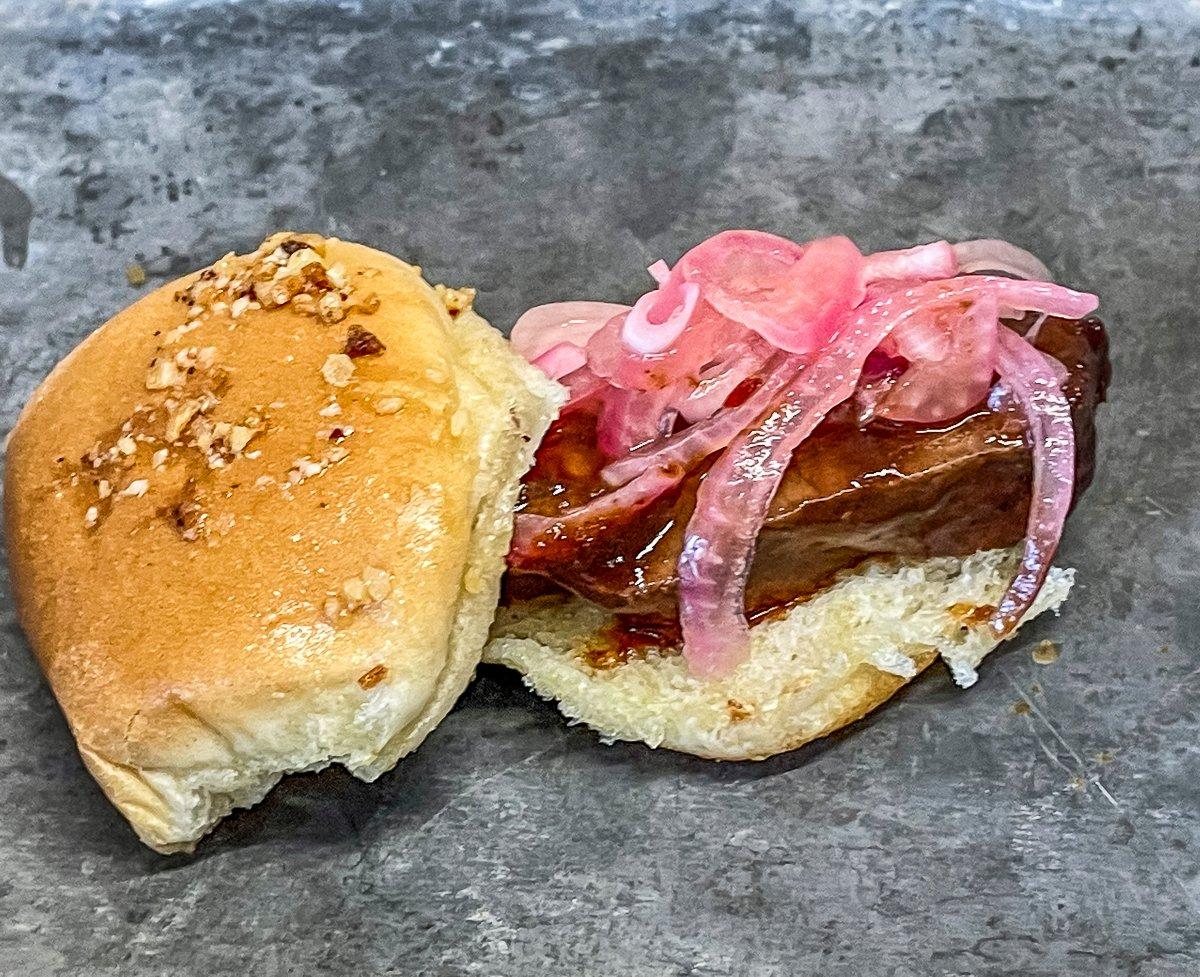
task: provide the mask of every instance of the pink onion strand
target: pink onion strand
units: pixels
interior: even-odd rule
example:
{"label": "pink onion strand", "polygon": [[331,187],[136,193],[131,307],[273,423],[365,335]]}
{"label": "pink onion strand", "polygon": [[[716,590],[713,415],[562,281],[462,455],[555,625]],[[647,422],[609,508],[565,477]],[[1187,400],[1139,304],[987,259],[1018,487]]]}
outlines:
{"label": "pink onion strand", "polygon": [[544,372],[550,379],[559,380],[585,366],[587,359],[585,349],[568,342],[563,342],[551,347],[532,360],[532,364]]}
{"label": "pink onion strand", "polygon": [[597,427],[597,436],[600,449],[609,458],[620,458],[632,451],[667,434],[674,421],[675,413],[671,405],[681,396],[673,386],[649,391],[628,390],[614,387],[604,391]]}
{"label": "pink onion strand", "polygon": [[644,295],[636,302],[624,320],[621,331],[621,339],[626,347],[638,354],[661,354],[676,343],[685,328],[694,316],[700,295],[700,287],[692,283],[682,283],[675,290],[666,285]]}
{"label": "pink onion strand", "polygon": [[863,269],[864,284],[886,280],[905,281],[924,281],[951,278],[960,271],[953,247],[944,240],[900,250],[878,252],[867,256]]}
{"label": "pink onion strand", "polygon": [[701,484],[678,564],[680,615],[685,651],[692,673],[711,678],[727,675],[749,654],[749,627],[744,614],[745,587],[759,531],[793,453],[831,409],[852,395],[867,357],[892,328],[893,322],[885,305],[878,303],[851,321],[825,354],[805,366],[783,391],[772,408],[720,457]]}
{"label": "pink onion strand", "polygon": [[1048,268],[1033,254],[1006,241],[994,239],[979,239],[951,245],[957,264],[959,273],[970,274],[983,271],[1004,272],[1025,280],[1048,281],[1053,277]]}
{"label": "pink onion strand", "polygon": [[912,291],[905,301],[912,312],[898,326],[884,344],[887,351],[907,361],[909,366],[900,373],[892,387],[876,406],[875,416],[902,422],[931,422],[960,416],[984,399],[992,383],[997,353],[997,333],[1000,328],[997,299],[993,290],[983,289],[965,301],[960,298],[950,301],[928,296],[929,285]]}
{"label": "pink onion strand", "polygon": [[516,517],[509,562],[513,565],[526,565],[536,563],[540,547],[555,540],[567,538],[579,530],[602,528],[604,520],[641,510],[672,489],[682,480],[686,472],[677,466],[654,466],[645,469],[634,479],[617,489],[597,497],[583,505],[556,516],[527,513],[519,513]]}
{"label": "pink onion strand", "polygon": [[1062,367],[1013,331],[1003,328],[1000,332],[998,367],[1002,383],[1024,409],[1033,461],[1032,491],[1023,556],[1020,568],[988,624],[999,638],[1011,633],[1032,605],[1045,579],[1058,546],[1072,498],[1074,485],[1075,445],[1070,405],[1061,389]]}
{"label": "pink onion strand", "polygon": [[840,317],[863,298],[861,274],[865,259],[850,239],[838,236],[816,240],[800,245],[778,236],[757,231],[734,230],[715,235],[686,253],[672,270],[672,278],[699,284],[706,302],[729,320],[749,328],[780,349],[791,352],[815,352],[827,341]]}
{"label": "pink onion strand", "polygon": [[516,351],[531,362],[557,345],[566,343],[583,348],[594,333],[615,316],[628,311],[629,306],[612,303],[588,301],[571,301],[546,304],[534,307],[522,314],[512,329],[510,340]]}
{"label": "pink onion strand", "polygon": [[721,411],[706,419],[693,424],[677,436],[654,442],[607,465],[601,472],[602,479],[609,485],[621,485],[633,478],[648,465],[662,465],[673,464],[687,469],[714,453],[725,448],[749,425],[768,408],[786,382],[795,375],[801,364],[799,357],[776,353],[762,375],[761,384],[743,404]]}

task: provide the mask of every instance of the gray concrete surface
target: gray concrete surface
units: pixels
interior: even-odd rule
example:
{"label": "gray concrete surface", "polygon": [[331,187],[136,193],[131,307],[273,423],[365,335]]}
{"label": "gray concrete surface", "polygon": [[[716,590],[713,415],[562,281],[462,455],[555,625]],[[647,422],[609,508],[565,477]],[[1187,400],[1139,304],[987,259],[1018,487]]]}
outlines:
{"label": "gray concrete surface", "polygon": [[[645,265],[727,225],[759,226],[801,238],[844,231],[869,248],[943,237],[1004,236],[1031,247],[1071,282],[1098,290],[1113,338],[1117,380],[1101,420],[1100,476],[1071,523],[1063,557],[1079,569],[1079,589],[1060,619],[1041,622],[988,662],[976,689],[959,693],[939,668],[850,733],[759,765],[716,765],[633,746],[603,747],[499,671],[486,671],[419,753],[371,787],[336,772],[290,780],[258,809],[230,820],[193,858],[164,860],[141,848],[86,774],[4,596],[0,656],[0,973],[28,975],[733,975],[1128,975],[1178,977],[1200,973],[1198,505],[1200,156],[1200,7],[1190,3],[918,0],[912,3],[541,2],[53,4],[0,0],[0,174],[7,264],[0,265],[0,427],[7,430],[31,389],[78,339],[142,291],[126,283],[124,266],[141,261],[154,284],[281,227],[322,229],[397,251],[445,279],[479,284],[481,308],[505,325],[526,305],[565,296],[631,297]],[[1039,667],[1029,650],[1046,636],[1063,643],[1059,662]]]}

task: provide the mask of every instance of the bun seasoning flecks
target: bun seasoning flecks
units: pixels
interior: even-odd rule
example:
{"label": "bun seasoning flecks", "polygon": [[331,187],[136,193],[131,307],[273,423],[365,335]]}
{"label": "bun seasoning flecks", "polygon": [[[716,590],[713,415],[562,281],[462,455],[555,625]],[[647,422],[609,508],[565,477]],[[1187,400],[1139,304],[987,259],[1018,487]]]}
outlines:
{"label": "bun seasoning flecks", "polygon": [[[175,294],[175,300],[187,309],[180,324],[165,332],[146,370],[144,399],[116,431],[98,441],[81,459],[81,471],[71,476],[72,485],[87,484],[95,494],[85,511],[84,527],[95,530],[123,498],[144,496],[156,473],[176,464],[219,469],[232,465],[242,456],[257,458],[252,442],[270,429],[270,415],[279,403],[262,404],[237,417],[222,416],[222,397],[232,381],[230,369],[219,361],[216,347],[186,345],[186,337],[207,322],[226,319],[233,330],[247,313],[286,306],[334,326],[351,317],[369,317],[379,309],[379,296],[362,285],[350,283],[344,265],[326,263],[322,240],[290,237],[270,240],[248,257],[229,253]],[[197,493],[195,479],[189,479],[181,496],[163,511],[185,540],[196,541],[225,527],[211,526]],[[279,483],[282,487],[296,484],[345,459],[351,448],[345,443],[354,428],[342,427],[331,430],[331,443],[315,456],[300,456]],[[354,368],[348,354],[331,353],[322,372],[332,387],[345,387]],[[378,355],[383,346],[363,325],[351,324],[347,346],[353,342],[358,355]],[[150,474],[140,477],[142,454],[148,455]],[[258,486],[268,484],[271,476],[260,476]]]}

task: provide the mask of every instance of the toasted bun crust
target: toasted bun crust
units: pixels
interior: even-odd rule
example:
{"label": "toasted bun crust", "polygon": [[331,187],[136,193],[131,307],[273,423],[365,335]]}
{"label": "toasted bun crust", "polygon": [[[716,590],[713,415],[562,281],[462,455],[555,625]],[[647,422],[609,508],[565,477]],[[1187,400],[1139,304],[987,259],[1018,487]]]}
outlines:
{"label": "toasted bun crust", "polygon": [[[485,653],[485,660],[522,671],[525,683],[545,698],[557,699],[563,713],[596,729],[606,741],[633,740],[718,760],[760,760],[795,748],[855,721],[887,700],[941,654],[962,686],[975,682],[975,667],[997,644],[986,625],[987,612],[971,613],[997,603],[1010,577],[1016,552],[992,549],[963,559],[943,558],[891,566],[870,565],[844,575],[833,586],[779,618],[753,628],[751,657],[728,678],[716,681],[693,678],[678,652],[648,654],[621,662],[605,652],[604,628],[613,620],[605,611],[583,600],[544,600],[501,610]],[[1074,574],[1069,570],[1054,569],[1027,619],[1059,605],[1067,596]]]}
{"label": "toasted bun crust", "polygon": [[249,256],[232,257],[151,293],[101,327],[56,368],[30,401],[10,439],[5,488],[8,544],[20,617],[93,775],[147,843],[162,852],[186,849],[233,807],[255,803],[285,773],[338,763],[371,780],[415,747],[451,707],[474,671],[495,607],[518,483],[560,401],[561,391],[508,349],[504,339],[469,309],[472,292],[430,288],[414,267],[370,248],[309,235],[280,234]]}

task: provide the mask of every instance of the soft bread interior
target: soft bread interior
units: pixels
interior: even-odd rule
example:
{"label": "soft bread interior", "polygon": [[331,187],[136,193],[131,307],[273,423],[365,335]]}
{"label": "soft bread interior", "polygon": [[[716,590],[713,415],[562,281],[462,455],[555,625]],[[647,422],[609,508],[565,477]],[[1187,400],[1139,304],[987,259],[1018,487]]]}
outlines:
{"label": "soft bread interior", "polygon": [[[870,564],[842,575],[833,586],[782,616],[753,628],[751,657],[722,681],[693,678],[678,652],[653,652],[613,664],[593,651],[605,641],[604,630],[613,620],[607,612],[582,599],[546,599],[501,609],[485,652],[485,660],[520,670],[527,685],[543,697],[556,700],[564,715],[593,727],[606,741],[631,740],[715,759],[765,759],[837,730],[882,704],[940,654],[961,686],[973,684],[980,661],[998,644],[975,609],[998,603],[1018,559],[1015,551],[993,549],[962,558],[938,558],[896,565]],[[1054,568],[1026,620],[1063,603],[1073,582],[1073,571]]]}

